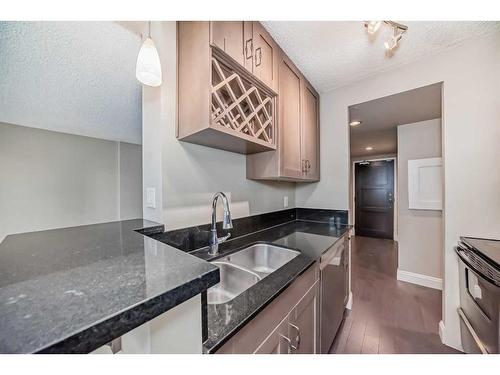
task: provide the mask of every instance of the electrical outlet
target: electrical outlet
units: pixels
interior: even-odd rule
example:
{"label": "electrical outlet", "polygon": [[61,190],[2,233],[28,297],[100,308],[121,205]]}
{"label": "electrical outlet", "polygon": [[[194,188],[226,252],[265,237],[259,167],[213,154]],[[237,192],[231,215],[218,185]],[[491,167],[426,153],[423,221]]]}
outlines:
{"label": "electrical outlet", "polygon": [[155,189],[156,188],[147,188],[146,191],[146,207],[151,208],[156,208]]}
{"label": "electrical outlet", "polygon": [[288,207],[288,196],[284,196],[283,199],[283,205],[285,208]]}

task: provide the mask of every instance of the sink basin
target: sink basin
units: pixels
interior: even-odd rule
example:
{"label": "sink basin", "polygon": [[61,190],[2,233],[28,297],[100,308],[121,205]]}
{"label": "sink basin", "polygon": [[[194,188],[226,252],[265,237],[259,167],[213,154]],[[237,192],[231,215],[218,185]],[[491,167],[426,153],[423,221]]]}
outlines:
{"label": "sink basin", "polygon": [[227,263],[234,264],[257,273],[263,277],[275,271],[299,255],[300,253],[297,251],[284,248],[267,244],[255,244],[243,250],[225,257],[219,260]]}
{"label": "sink basin", "polygon": [[218,266],[220,270],[220,283],[208,289],[207,298],[209,304],[219,304],[228,302],[255,284],[263,278],[275,271],[299,255],[301,252],[267,244],[255,244],[240,251],[217,260],[211,263]]}
{"label": "sink basin", "polygon": [[258,282],[261,278],[260,276],[254,273],[223,261],[216,261],[211,263],[218,266],[220,270],[220,282],[216,285],[208,289],[207,296],[207,302],[210,304],[219,304],[228,302],[247,289]]}

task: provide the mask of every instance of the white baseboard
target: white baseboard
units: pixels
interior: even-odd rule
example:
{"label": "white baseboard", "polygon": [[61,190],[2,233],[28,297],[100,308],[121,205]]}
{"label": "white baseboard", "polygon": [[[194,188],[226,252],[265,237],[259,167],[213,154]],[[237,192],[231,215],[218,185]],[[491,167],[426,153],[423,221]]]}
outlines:
{"label": "white baseboard", "polygon": [[442,279],[425,275],[402,270],[398,269],[397,272],[397,280],[398,280],[415,284],[435,289],[442,290]]}
{"label": "white baseboard", "polygon": [[350,309],[352,309],[353,297],[352,292],[349,292],[349,297],[348,301],[346,305],[346,309],[352,310]]}
{"label": "white baseboard", "polygon": [[439,323],[438,328],[439,326],[439,336],[442,343],[444,343],[444,335],[445,329],[444,322],[441,320]]}
{"label": "white baseboard", "polygon": [[446,339],[446,328],[443,320],[442,319],[439,323],[439,335],[440,339],[443,344],[462,352],[464,352],[463,348],[460,342],[459,341],[458,345],[451,345]]}

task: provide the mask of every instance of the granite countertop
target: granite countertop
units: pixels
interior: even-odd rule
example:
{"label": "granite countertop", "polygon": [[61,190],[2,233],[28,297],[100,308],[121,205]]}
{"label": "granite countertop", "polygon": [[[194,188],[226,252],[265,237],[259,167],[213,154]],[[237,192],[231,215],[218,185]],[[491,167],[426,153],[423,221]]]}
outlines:
{"label": "granite countertop", "polygon": [[229,302],[216,305],[207,305],[208,321],[208,339],[204,344],[207,353],[212,353],[218,350],[223,344],[269,304],[288,286],[314,263],[319,260],[324,252],[330,247],[352,227],[348,225],[332,225],[324,223],[300,220],[295,220],[274,227],[239,237],[219,245],[219,254],[214,257],[209,255],[206,248],[192,252],[192,254],[210,261],[228,255],[257,242],[263,242],[270,243],[300,251],[301,254],[279,269],[266,277]]}
{"label": "granite countertop", "polygon": [[[13,235],[8,235],[0,245],[0,353],[85,353],[91,351],[215,285],[219,280],[219,271],[217,267],[203,260],[147,236],[164,230],[163,226],[153,222],[138,219]],[[136,229],[143,229],[140,234]]]}

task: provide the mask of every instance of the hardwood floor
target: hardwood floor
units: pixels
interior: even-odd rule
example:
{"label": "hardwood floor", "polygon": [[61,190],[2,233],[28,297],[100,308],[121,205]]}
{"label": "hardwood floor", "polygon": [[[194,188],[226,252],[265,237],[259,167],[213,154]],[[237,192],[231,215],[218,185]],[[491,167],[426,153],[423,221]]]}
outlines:
{"label": "hardwood floor", "polygon": [[397,263],[397,243],[391,240],[354,236],[352,240],[352,290],[354,295],[352,310],[348,312],[329,353],[357,354],[364,353],[403,353],[407,354],[418,353],[460,353],[455,350],[442,344],[438,334],[438,324],[441,318],[441,291],[396,280]]}

